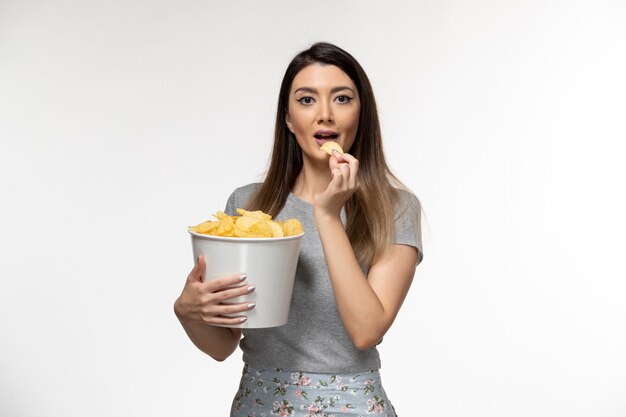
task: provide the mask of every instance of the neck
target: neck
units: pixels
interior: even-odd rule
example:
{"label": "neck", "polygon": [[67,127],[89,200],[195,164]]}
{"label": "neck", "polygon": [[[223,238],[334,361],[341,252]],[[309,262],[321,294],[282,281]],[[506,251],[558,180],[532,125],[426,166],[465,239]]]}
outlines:
{"label": "neck", "polygon": [[325,191],[332,178],[332,176],[328,165],[328,161],[320,162],[313,162],[305,158],[303,162],[303,165],[293,188],[292,193],[299,198],[310,203],[313,203],[317,197]]}

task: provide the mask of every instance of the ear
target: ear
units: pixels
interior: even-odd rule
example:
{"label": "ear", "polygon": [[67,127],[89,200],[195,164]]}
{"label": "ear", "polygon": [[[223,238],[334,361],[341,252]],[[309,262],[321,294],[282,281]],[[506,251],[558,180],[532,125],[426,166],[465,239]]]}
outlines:
{"label": "ear", "polygon": [[291,132],[295,134],[293,130],[293,125],[292,125],[290,116],[288,112],[287,112],[285,116],[285,121],[288,128]]}

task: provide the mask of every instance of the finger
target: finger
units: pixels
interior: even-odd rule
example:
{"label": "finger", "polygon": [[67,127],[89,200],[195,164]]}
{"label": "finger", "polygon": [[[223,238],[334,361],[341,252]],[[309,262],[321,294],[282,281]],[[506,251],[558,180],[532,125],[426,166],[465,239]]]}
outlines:
{"label": "finger", "polygon": [[349,162],[352,160],[356,160],[356,158],[352,155],[348,153],[339,153],[335,150],[333,151],[337,152],[341,158],[342,161]]}
{"label": "finger", "polygon": [[357,178],[358,180],[359,161],[351,155],[344,153],[346,161],[350,167],[350,174],[348,180],[348,185],[351,189],[355,189],[358,184]]}
{"label": "finger", "polygon": [[328,188],[331,188],[336,189],[341,187],[343,183],[343,178],[341,168],[338,166],[331,171],[332,178]]}
{"label": "finger", "polygon": [[205,282],[206,285],[203,286],[203,289],[208,292],[213,292],[220,291],[240,285],[248,276],[244,273],[235,274],[228,276],[211,279]]}
{"label": "finger", "polygon": [[357,184],[357,176],[358,172],[359,162],[355,157],[347,153],[340,154],[335,150],[333,150],[336,157],[338,158],[339,166],[346,165],[350,166],[349,175],[345,177],[347,184],[348,188],[352,189],[356,188]]}
{"label": "finger", "polygon": [[348,163],[342,163],[338,166],[341,172],[342,178],[342,184],[345,188],[349,186],[349,180],[351,175],[350,171],[351,169]]}
{"label": "finger", "polygon": [[350,162],[358,161],[354,156],[348,153],[344,153],[342,154],[336,153],[339,155],[338,160],[341,162],[352,163]]}
{"label": "finger", "polygon": [[233,325],[239,325],[247,320],[247,316],[228,317],[218,316],[212,316],[202,320],[207,324],[218,325],[226,326]]}
{"label": "finger", "polygon": [[203,255],[199,255],[193,268],[189,274],[187,278],[187,282],[202,282],[202,278],[206,267],[206,263]]}
{"label": "finger", "polygon": [[343,154],[339,152],[335,149],[333,149],[332,152],[332,156],[334,156],[340,163],[343,162],[347,162],[347,161],[344,157],[345,154]]}
{"label": "finger", "polygon": [[226,289],[222,291],[215,292],[209,293],[204,301],[208,304],[222,302],[238,297],[246,295],[252,293],[255,289],[255,285],[249,285],[247,286],[241,286],[234,288]]}
{"label": "finger", "polygon": [[338,158],[333,155],[331,155],[329,159],[329,166],[332,172],[338,165],[339,163]]}
{"label": "finger", "polygon": [[226,315],[230,315],[244,312],[252,310],[257,304],[253,302],[245,302],[247,303],[227,304],[223,304],[215,305],[213,310],[214,310],[215,315],[219,315],[221,316]]}

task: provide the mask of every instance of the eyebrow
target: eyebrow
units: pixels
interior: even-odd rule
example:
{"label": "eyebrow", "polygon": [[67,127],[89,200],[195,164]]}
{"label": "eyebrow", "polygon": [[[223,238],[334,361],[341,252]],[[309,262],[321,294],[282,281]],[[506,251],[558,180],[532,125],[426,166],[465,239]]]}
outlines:
{"label": "eyebrow", "polygon": [[[294,94],[299,92],[318,93],[317,89],[310,87],[300,87],[294,91]],[[338,87],[334,87],[330,90],[331,94],[344,90],[350,90],[354,94],[354,90],[350,87],[346,86],[336,86]]]}

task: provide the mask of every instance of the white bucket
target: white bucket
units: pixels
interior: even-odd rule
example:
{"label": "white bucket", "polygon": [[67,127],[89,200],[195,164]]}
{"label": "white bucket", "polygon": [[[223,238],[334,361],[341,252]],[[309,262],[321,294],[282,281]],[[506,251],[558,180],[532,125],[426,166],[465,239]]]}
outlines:
{"label": "white bucket", "polygon": [[287,323],[302,235],[279,238],[240,238],[215,236],[195,233],[190,230],[194,260],[200,255],[204,256],[206,263],[206,269],[203,276],[205,280],[242,273],[248,274],[244,285],[254,285],[255,289],[252,293],[228,300],[228,303],[255,302],[256,306],[251,310],[236,315],[244,314],[248,317],[245,322],[237,325],[230,325],[226,327],[249,328],[260,328],[281,326]]}

